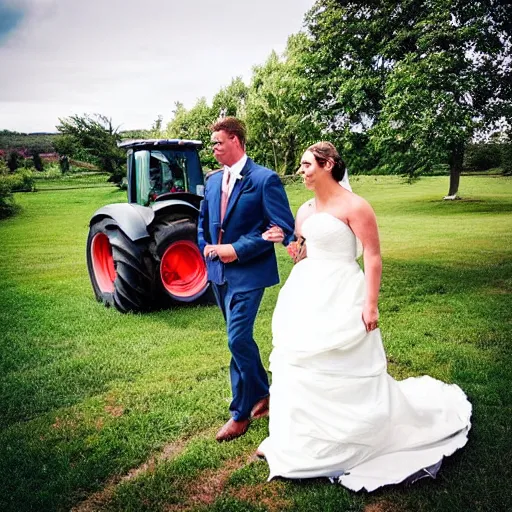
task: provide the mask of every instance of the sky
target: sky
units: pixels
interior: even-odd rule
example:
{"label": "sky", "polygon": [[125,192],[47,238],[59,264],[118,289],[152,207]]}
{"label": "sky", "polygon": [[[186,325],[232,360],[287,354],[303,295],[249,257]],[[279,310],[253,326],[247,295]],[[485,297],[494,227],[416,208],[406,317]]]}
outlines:
{"label": "sky", "polygon": [[171,119],[174,106],[178,100],[190,109],[202,96],[210,102],[215,94],[239,75],[249,85],[253,66],[263,64],[272,51],[283,52],[289,36],[301,30],[304,16],[315,0],[0,0],[0,128],[22,132],[55,132],[58,119],[74,115],[98,113],[112,118],[113,124],[123,130],[149,128],[160,114],[165,125]]}

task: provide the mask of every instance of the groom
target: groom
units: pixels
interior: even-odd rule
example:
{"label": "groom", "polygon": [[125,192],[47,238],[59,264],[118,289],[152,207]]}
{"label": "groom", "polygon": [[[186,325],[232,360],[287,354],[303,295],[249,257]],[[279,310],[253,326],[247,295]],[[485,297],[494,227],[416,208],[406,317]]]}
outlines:
{"label": "groom", "polygon": [[232,395],[230,407],[231,418],[218,432],[216,438],[219,442],[231,440],[245,434],[251,420],[268,415],[269,389],[268,376],[262,364],[258,348],[253,337],[253,327],[264,289],[279,282],[277,264],[272,237],[262,238],[262,234],[272,227],[278,237],[284,235],[283,243],[287,245],[293,238],[294,221],[284,189],[277,174],[253,162],[245,153],[246,130],[242,122],[234,117],[226,117],[213,125],[211,141],[215,158],[224,167],[210,176],[206,183],[205,193],[198,222],[198,243],[206,261],[208,273],[217,301],[226,321],[229,347],[231,353],[230,372]]}

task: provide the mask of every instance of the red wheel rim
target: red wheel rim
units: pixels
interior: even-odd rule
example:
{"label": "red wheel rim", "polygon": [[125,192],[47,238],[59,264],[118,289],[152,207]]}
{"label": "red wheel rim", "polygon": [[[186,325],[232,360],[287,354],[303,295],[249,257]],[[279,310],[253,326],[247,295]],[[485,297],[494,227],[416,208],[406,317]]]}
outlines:
{"label": "red wheel rim", "polygon": [[160,273],[161,280],[166,291],[172,295],[178,297],[191,297],[204,290],[207,284],[207,274],[205,265],[197,246],[193,242],[184,240],[172,243],[166,250],[161,258]]}
{"label": "red wheel rim", "polygon": [[107,236],[102,233],[98,233],[92,238],[91,251],[92,263],[95,277],[99,288],[102,293],[112,293],[114,290],[114,283],[116,276],[111,245]]}

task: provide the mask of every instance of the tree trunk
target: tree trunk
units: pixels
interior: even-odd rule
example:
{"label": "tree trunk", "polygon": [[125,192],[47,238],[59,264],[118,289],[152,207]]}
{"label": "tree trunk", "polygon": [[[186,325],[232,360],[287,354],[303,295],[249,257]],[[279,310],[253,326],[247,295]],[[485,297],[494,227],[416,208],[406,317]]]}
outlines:
{"label": "tree trunk", "polygon": [[458,143],[452,147],[452,149],[449,162],[450,166],[450,178],[449,191],[447,196],[445,196],[445,199],[455,199],[457,196],[460,180],[460,176],[462,169],[464,153],[465,148],[464,143]]}
{"label": "tree trunk", "polygon": [[291,175],[295,174],[296,168],[295,169],[296,137],[291,133],[288,137],[287,146],[285,152],[285,175]]}
{"label": "tree trunk", "polygon": [[446,197],[455,197],[457,194],[459,186],[460,178],[460,170],[456,169],[455,167],[451,167],[450,170],[450,180],[448,196]]}
{"label": "tree trunk", "polygon": [[275,143],[272,140],[272,147],[274,159],[274,171],[278,173],[279,173],[278,168],[278,161],[276,147]]}

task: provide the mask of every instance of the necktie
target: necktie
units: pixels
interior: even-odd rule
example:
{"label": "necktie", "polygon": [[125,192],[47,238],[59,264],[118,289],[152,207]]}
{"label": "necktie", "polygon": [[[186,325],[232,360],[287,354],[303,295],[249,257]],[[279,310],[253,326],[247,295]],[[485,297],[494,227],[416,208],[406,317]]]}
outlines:
{"label": "necktie", "polygon": [[224,171],[228,173],[227,174],[226,180],[223,179],[222,183],[221,206],[220,219],[222,223],[223,220],[226,212],[229,199],[229,185],[231,173],[228,171]]}

